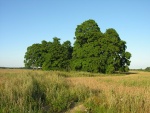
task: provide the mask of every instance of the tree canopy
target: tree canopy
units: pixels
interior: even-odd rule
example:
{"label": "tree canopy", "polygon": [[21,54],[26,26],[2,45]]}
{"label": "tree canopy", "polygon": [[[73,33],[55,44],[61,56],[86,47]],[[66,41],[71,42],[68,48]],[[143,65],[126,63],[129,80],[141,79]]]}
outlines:
{"label": "tree canopy", "polygon": [[144,71],[149,71],[150,73],[150,67],[148,67],[144,69],[146,70]]}
{"label": "tree canopy", "polygon": [[125,72],[129,70],[130,61],[131,53],[127,52],[126,49],[127,49],[126,42],[122,40],[119,36],[119,35],[115,29],[111,28],[107,29],[104,34],[101,32],[99,27],[97,23],[93,20],[90,19],[78,25],[75,31],[75,41],[73,47],[71,46],[71,42],[67,41],[62,44],[60,43],[60,39],[56,37],[54,39],[53,37],[53,42],[42,41],[42,43],[40,44],[32,44],[34,45],[28,47],[25,56],[25,60],[24,62],[26,67],[30,67],[34,66],[38,67],[42,67],[43,70],[66,70],[85,71],[92,72],[109,73],[113,73],[116,71]]}
{"label": "tree canopy", "polygon": [[27,50],[26,55],[25,53],[25,58],[24,62],[26,67],[40,67],[44,70],[67,70],[69,67],[69,65],[71,57],[72,51],[71,42],[69,41],[67,41],[62,44],[60,44],[60,39],[56,37],[54,37],[53,40],[53,42],[48,42],[44,40],[43,40],[41,44],[33,44],[33,45],[28,47]]}
{"label": "tree canopy", "polygon": [[100,29],[97,24],[94,20],[88,20],[77,26],[75,34],[75,41],[73,49],[73,58],[72,66],[74,70],[79,70],[93,72],[112,73],[116,71],[124,71],[122,72],[128,71],[130,63],[129,58],[130,60],[131,54],[128,52],[126,52],[126,42],[120,39],[119,35],[116,31],[115,29],[111,28],[106,30],[105,34],[101,32]]}

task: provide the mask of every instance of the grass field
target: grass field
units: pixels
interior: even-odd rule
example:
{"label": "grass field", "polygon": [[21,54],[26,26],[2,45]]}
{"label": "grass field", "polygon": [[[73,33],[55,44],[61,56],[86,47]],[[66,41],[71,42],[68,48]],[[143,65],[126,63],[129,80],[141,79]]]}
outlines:
{"label": "grass field", "polygon": [[0,113],[60,113],[118,113],[150,113],[150,72],[139,72],[141,71],[133,72],[133,71],[127,74],[120,74],[108,75],[91,73],[81,72],[71,72],[49,71],[32,70],[6,69],[0,69]]}

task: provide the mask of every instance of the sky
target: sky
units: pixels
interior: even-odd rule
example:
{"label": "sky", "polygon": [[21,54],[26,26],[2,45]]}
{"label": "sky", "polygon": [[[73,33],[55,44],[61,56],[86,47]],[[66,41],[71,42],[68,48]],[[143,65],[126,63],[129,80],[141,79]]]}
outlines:
{"label": "sky", "polygon": [[35,43],[41,43],[42,40],[53,41],[53,37],[57,37],[61,39],[61,43],[67,40],[70,40],[73,46],[74,40],[76,27],[85,21],[91,19],[95,20],[99,26],[101,31],[104,33],[106,29],[113,28],[117,31],[121,39],[127,42],[127,49],[132,55],[130,68],[135,69],[145,69],[146,67],[150,67],[150,0],[0,0],[0,67],[24,67],[24,56],[26,51],[28,47]]}

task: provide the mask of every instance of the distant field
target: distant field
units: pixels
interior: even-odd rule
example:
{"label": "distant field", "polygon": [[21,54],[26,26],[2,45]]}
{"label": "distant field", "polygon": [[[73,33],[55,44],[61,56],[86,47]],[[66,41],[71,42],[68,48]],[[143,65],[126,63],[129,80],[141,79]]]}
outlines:
{"label": "distant field", "polygon": [[133,71],[127,74],[120,74],[108,75],[92,73],[82,72],[71,72],[49,71],[32,70],[14,69],[0,69],[0,113],[28,113],[26,112],[35,113],[58,113],[62,112],[71,113],[150,113],[150,72]]}

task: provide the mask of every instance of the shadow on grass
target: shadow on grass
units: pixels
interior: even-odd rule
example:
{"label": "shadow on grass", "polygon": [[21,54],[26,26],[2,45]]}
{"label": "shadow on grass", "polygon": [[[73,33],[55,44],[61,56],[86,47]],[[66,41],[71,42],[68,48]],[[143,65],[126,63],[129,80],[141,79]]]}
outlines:
{"label": "shadow on grass", "polygon": [[138,72],[126,72],[127,75],[134,74],[138,74]]}
{"label": "shadow on grass", "polygon": [[[31,98],[30,96],[31,100],[32,101],[30,101],[32,106],[32,110],[35,112],[40,111],[44,113],[47,112],[45,110],[45,107],[48,107],[45,105],[47,105],[46,101],[46,97],[45,90],[42,86],[38,81],[39,80],[37,80],[33,77],[32,76],[33,84],[33,88],[31,92]],[[48,112],[49,108],[49,106],[48,108],[46,108]]]}
{"label": "shadow on grass", "polygon": [[133,72],[129,71],[131,72],[115,72],[116,76],[117,74],[120,75],[120,74],[123,75],[127,75],[138,74],[138,72]]}

